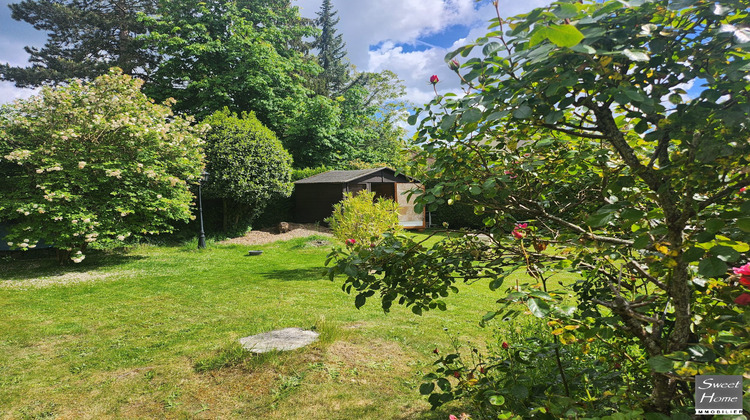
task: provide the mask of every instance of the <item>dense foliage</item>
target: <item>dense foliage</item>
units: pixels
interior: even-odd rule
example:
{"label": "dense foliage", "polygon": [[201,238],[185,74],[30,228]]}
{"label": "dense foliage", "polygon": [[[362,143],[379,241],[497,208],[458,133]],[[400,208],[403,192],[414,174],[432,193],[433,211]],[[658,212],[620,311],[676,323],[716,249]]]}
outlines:
{"label": "dense foliage", "polygon": [[215,113],[204,121],[211,127],[206,136],[205,152],[206,156],[206,169],[210,175],[206,187],[206,196],[223,199],[224,230],[235,228],[241,220],[250,221],[262,211],[269,200],[278,196],[289,196],[292,190],[291,177],[291,157],[271,130],[261,124],[253,113],[243,113],[240,117],[227,109]]}
{"label": "dense foliage", "polygon": [[101,1],[65,0],[54,1],[34,0],[26,0],[9,5],[14,19],[27,22],[36,28],[47,32],[47,41],[43,48],[26,47],[31,67],[15,67],[0,64],[0,80],[14,81],[17,87],[35,87],[62,83],[71,78],[89,80],[106,73],[110,67],[120,67],[125,74],[135,75],[141,78],[148,78],[149,71],[154,69],[159,60],[154,51],[145,47],[144,41],[138,37],[146,33],[146,28],[138,19],[138,13],[153,14],[156,8],[157,0],[109,0]]}
{"label": "dense foliage", "polygon": [[[237,113],[252,111],[261,122],[272,130],[293,155],[296,168],[324,165],[342,167],[352,160],[395,163],[399,158],[405,132],[399,125],[404,116],[399,110],[405,105],[396,101],[404,92],[403,83],[391,72],[355,73],[346,62],[345,44],[335,27],[339,20],[330,2],[323,4],[317,20],[303,19],[290,0],[252,0],[226,1],[168,0],[159,2],[142,0],[121,0],[86,2],[77,0],[47,1],[26,0],[12,5],[14,16],[48,32],[49,41],[42,50],[28,49],[32,66],[27,68],[0,67],[0,79],[15,81],[18,86],[34,86],[63,83],[70,78],[90,79],[106,72],[113,64],[146,81],[143,92],[157,101],[175,98],[174,111],[201,120],[225,108]],[[316,55],[310,54],[314,44]]]}
{"label": "dense foliage", "polygon": [[88,83],[75,81],[56,89],[44,88],[39,95],[0,108],[0,193],[0,220],[13,223],[6,239],[15,250],[33,248],[39,239],[61,250],[61,258],[72,257],[73,261],[81,261],[88,244],[106,241],[122,242],[128,237],[172,231],[172,222],[178,220],[187,221],[191,216],[190,207],[193,197],[188,185],[196,181],[202,166],[200,128],[192,125],[191,120],[174,116],[168,105],[156,105],[140,92],[142,82],[115,70]]}
{"label": "dense foliage", "polygon": [[[750,203],[746,198],[750,101],[747,94],[750,20],[747,1],[642,1],[630,3],[611,1],[560,2],[511,19],[494,18],[487,35],[445,57],[466,88],[465,95],[439,95],[419,113],[418,137],[424,148],[418,163],[435,162],[415,169],[416,176],[432,184],[420,200],[429,209],[464,201],[484,215],[491,242],[453,239],[430,248],[395,236],[374,249],[358,253],[335,252],[331,273],[345,273],[353,291],[370,296],[379,290],[385,309],[397,300],[417,312],[444,305],[440,298],[455,290],[457,281],[487,279],[492,290],[501,288],[508,275],[522,269],[533,278],[529,284],[513,284],[497,310],[484,317],[511,319],[526,310],[548,322],[559,373],[549,379],[547,395],[569,405],[559,413],[608,414],[610,410],[691,413],[693,375],[704,373],[741,374],[749,370],[750,313],[743,289],[727,269],[747,262],[750,249]],[[618,369],[627,380],[578,392],[567,384],[563,352],[571,346],[586,349],[594,343],[624,357]],[[550,414],[544,400],[528,400],[522,411],[510,403],[510,387],[479,391],[493,412]],[[552,274],[571,271],[581,276],[573,288],[577,307],[549,288]],[[430,401],[438,405],[455,397],[458,384],[446,381],[453,372],[444,370]],[[698,97],[688,97],[685,90],[694,85],[703,87]],[[456,57],[476,56],[461,64]]]}
{"label": "dense foliage", "polygon": [[[297,109],[300,103],[306,103],[309,91],[304,86],[303,74],[317,72],[316,67],[290,46],[293,41],[312,34],[311,28],[303,25],[296,8],[289,8],[285,5],[259,1],[238,2],[213,0],[209,1],[178,0],[164,2],[156,15],[143,18],[151,30],[148,39],[165,59],[150,79],[145,92],[156,99],[176,98],[175,109],[201,119],[226,107],[232,112],[254,111],[261,121],[279,135],[283,135],[287,121],[298,114]],[[283,26],[277,26],[275,20],[284,15]]]}

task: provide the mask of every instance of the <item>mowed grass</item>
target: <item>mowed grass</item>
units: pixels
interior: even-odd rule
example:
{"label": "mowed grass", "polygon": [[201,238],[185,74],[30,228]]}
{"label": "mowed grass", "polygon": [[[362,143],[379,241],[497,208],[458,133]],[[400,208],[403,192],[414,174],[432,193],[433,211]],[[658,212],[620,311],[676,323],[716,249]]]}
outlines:
{"label": "mowed grass", "polygon": [[[452,336],[480,347],[496,333],[479,327],[478,321],[502,294],[489,291],[485,283],[462,286],[460,294],[447,297],[448,309],[417,316],[398,306],[385,315],[375,299],[357,311],[352,297],[341,291],[340,281],[331,282],[321,275],[329,248],[314,246],[313,238],[301,238],[252,248],[264,251],[262,256],[246,256],[248,246],[211,244],[206,250],[197,250],[192,246],[140,246],[123,254],[93,255],[79,265],[62,268],[53,260],[2,260],[0,275],[0,418],[255,418],[290,419],[323,416],[328,419],[352,419],[447,418],[449,413],[459,413],[465,407],[449,406],[433,413],[418,391],[422,376],[430,370],[435,347],[448,352]],[[241,337],[286,327],[315,329],[322,334],[318,342],[301,350],[256,356],[241,349],[237,342]]]}

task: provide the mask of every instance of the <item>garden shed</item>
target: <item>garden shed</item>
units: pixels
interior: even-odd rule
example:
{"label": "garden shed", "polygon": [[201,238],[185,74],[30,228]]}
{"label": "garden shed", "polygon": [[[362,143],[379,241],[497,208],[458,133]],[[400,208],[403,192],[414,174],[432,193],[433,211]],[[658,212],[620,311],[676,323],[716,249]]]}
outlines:
{"label": "garden shed", "polygon": [[310,223],[321,222],[332,214],[334,205],[342,200],[345,193],[354,193],[365,190],[374,192],[377,198],[387,198],[396,201],[399,205],[399,221],[404,228],[421,229],[425,227],[425,212],[415,213],[413,201],[408,198],[409,191],[424,187],[412,179],[387,167],[380,168],[357,170],[338,170],[330,171],[309,177],[295,182],[295,220],[300,223]]}

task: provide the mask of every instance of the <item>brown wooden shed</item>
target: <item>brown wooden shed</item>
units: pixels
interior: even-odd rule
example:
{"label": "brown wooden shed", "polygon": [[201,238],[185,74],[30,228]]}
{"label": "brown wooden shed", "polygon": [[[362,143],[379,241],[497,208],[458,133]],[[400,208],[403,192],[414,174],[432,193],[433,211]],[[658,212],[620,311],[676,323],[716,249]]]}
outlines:
{"label": "brown wooden shed", "polygon": [[389,198],[399,203],[399,219],[403,227],[421,229],[425,227],[425,221],[424,212],[416,214],[407,192],[416,188],[421,188],[420,184],[388,167],[371,169],[355,170],[334,170],[309,177],[295,182],[295,218],[298,223],[310,223],[321,222],[332,214],[334,205],[342,200],[345,193],[353,193],[364,190],[375,192],[376,198]]}

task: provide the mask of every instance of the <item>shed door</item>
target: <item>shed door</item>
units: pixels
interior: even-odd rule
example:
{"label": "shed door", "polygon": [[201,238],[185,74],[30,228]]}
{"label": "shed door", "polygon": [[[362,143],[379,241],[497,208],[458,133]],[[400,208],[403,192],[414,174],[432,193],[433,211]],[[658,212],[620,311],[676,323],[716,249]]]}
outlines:
{"label": "shed door", "polygon": [[409,200],[409,192],[417,189],[424,190],[424,188],[421,184],[415,183],[395,183],[396,200],[399,206],[399,221],[400,225],[406,228],[425,228],[425,215],[424,210],[420,213],[416,213],[414,209],[414,200],[418,194],[415,192]]}

